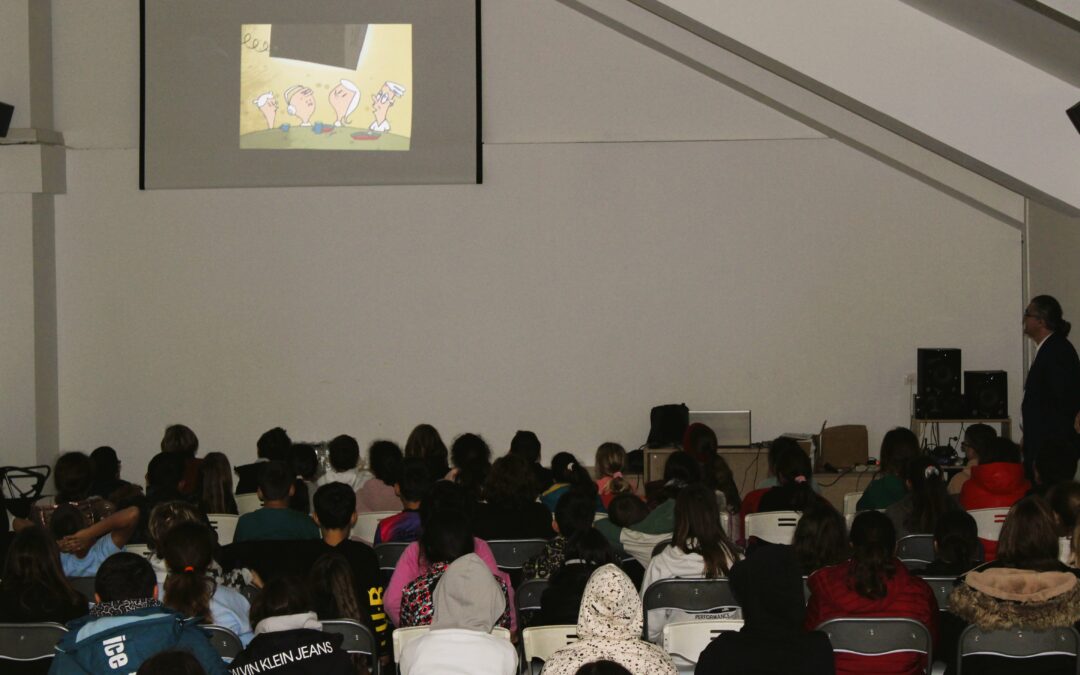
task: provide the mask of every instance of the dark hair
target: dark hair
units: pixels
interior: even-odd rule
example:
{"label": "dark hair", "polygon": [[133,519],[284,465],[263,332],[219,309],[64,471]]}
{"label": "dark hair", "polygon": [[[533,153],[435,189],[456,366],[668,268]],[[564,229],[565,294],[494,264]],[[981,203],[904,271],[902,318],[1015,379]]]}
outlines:
{"label": "dark hair", "polygon": [[147,497],[156,500],[179,497],[179,485],[184,475],[186,457],[180,453],[160,453],[152,457],[148,465],[146,477],[147,483]]}
{"label": "dark hair", "polygon": [[457,484],[450,481],[441,480],[434,483],[423,500],[419,509],[422,528],[426,527],[434,514],[440,512],[453,512],[467,516],[468,501],[464,490]]}
{"label": "dark hair", "polygon": [[704,558],[704,577],[709,578],[723,577],[728,574],[738,555],[738,549],[724,530],[720,521],[718,505],[714,491],[703,484],[690,484],[678,494],[675,504],[675,522],[672,537],[672,545],[685,553],[698,553]]}
{"label": "dark hair", "polygon": [[598,476],[610,476],[605,488],[606,493],[610,495],[617,495],[632,492],[633,488],[628,481],[620,475],[626,467],[627,455],[624,447],[618,443],[612,442],[603,442],[596,450],[594,466]]}
{"label": "dark hair", "polygon": [[191,652],[180,649],[159,652],[142,663],[135,675],[206,675],[206,671]]}
{"label": "dark hair", "polygon": [[362,611],[358,600],[357,581],[354,577],[351,566],[345,557],[336,551],[330,551],[317,558],[308,575],[308,585],[312,605],[318,617],[323,620],[349,619],[367,624],[369,620],[367,613]]}
{"label": "dark hair", "polygon": [[643,500],[635,494],[629,493],[624,493],[613,498],[607,508],[609,521],[619,527],[627,527],[642,521],[649,513],[649,509]]}
{"label": "dark hair", "polygon": [[413,429],[408,438],[404,450],[405,458],[416,457],[424,459],[428,463],[431,475],[441,479],[449,472],[448,451],[437,430],[429,424],[420,424]]}
{"label": "dark hair", "polygon": [[71,503],[62,503],[53,510],[49,523],[49,527],[54,537],[58,540],[75,533],[91,525],[84,513]]}
{"label": "dark hair", "polygon": [[1021,454],[1020,447],[1008,438],[998,437],[990,441],[985,449],[979,452],[979,464],[983,465],[997,462],[1018,463],[1021,461]]}
{"label": "dark hair", "polygon": [[423,501],[433,485],[434,481],[431,475],[428,463],[418,458],[407,458],[403,461],[399,487],[399,491],[402,499],[410,502]]}
{"label": "dark hair", "polygon": [[608,660],[598,660],[584,664],[576,671],[575,675],[632,675],[631,671],[616,662]]}
{"label": "dark hair", "polygon": [[795,529],[792,544],[802,574],[807,575],[821,568],[840,563],[849,557],[849,544],[844,517],[832,505],[818,503],[804,511]]}
{"label": "dark hair", "polygon": [[883,437],[880,449],[880,458],[879,476],[889,473],[902,478],[905,474],[907,461],[920,454],[919,440],[910,429],[902,427],[896,427],[887,432]]}
{"label": "dark hair", "polygon": [[204,512],[200,512],[198,508],[189,502],[177,500],[158,503],[154,506],[148,517],[146,526],[147,544],[150,550],[161,555],[160,551],[165,535],[174,527],[182,523],[196,523],[209,527],[209,521]]}
{"label": "dark hair", "polygon": [[981,423],[977,423],[968,427],[964,434],[964,442],[971,446],[975,451],[976,455],[980,457],[990,444],[998,435],[992,426]]}
{"label": "dark hair", "polygon": [[322,528],[333,530],[341,530],[347,528],[353,515],[356,511],[356,494],[349,485],[338,482],[333,482],[319,487],[314,494],[314,509]]}
{"label": "dark hair", "polygon": [[375,478],[387,485],[391,486],[397,483],[399,479],[403,457],[403,452],[397,444],[388,440],[376,440],[370,446],[368,452],[368,460],[369,466]]}
{"label": "dark hair", "polygon": [[329,442],[328,447],[328,452],[331,466],[335,470],[341,472],[356,469],[360,455],[360,450],[358,442],[351,436],[342,434],[336,437]]}
{"label": "dark hair", "polygon": [[295,475],[305,480],[313,480],[318,469],[318,460],[315,446],[308,443],[294,443],[290,449],[290,464]]}
{"label": "dark hair", "polygon": [[57,494],[55,500],[56,505],[66,502],[77,502],[87,498],[94,479],[94,465],[90,457],[81,452],[69,452],[60,456],[55,463],[53,477]]}
{"label": "dark hair", "polygon": [[948,494],[943,472],[933,460],[925,455],[909,460],[906,478],[911,487],[911,513],[904,518],[904,526],[908,532],[915,534],[934,532],[939,518],[945,513],[955,508],[953,498]]}
{"label": "dark hair", "polygon": [[1040,486],[1047,488],[1063,481],[1071,481],[1076,474],[1078,461],[1076,446],[1072,440],[1061,436],[1055,436],[1045,440],[1035,448],[1034,470]]}
{"label": "dark hair", "polygon": [[578,486],[592,485],[595,494],[596,488],[591,476],[587,470],[575,456],[568,452],[559,452],[553,457],[551,467],[555,483],[566,483]]}
{"label": "dark hair", "polygon": [[954,565],[973,565],[977,558],[979,544],[978,540],[977,525],[973,517],[965,511],[959,510],[953,510],[944,514],[939,518],[933,534],[936,545],[936,558],[942,562]]}
{"label": "dark hair", "polygon": [[142,556],[129,552],[122,551],[109,556],[100,566],[95,576],[95,593],[105,602],[143,599],[152,597],[157,582],[153,568],[148,560]]}
{"label": "dark hair", "polygon": [[207,454],[199,465],[198,472],[198,481],[199,507],[204,513],[237,514],[238,510],[233,491],[232,470],[227,456],[219,452],[212,452]]}
{"label": "dark hair", "polygon": [[484,486],[484,495],[487,502],[497,508],[513,510],[524,508],[533,501],[536,493],[535,476],[531,464],[520,455],[509,454],[497,459],[492,466]]}
{"label": "dark hair", "polygon": [[516,455],[521,457],[530,463],[535,463],[539,461],[541,456],[541,443],[537,436],[534,432],[525,430],[518,430],[510,443],[509,454]]}
{"label": "dark hair", "polygon": [[160,446],[161,451],[165,453],[177,453],[187,457],[193,457],[196,455],[199,445],[198,439],[194,432],[186,426],[181,424],[174,424],[166,428],[161,441]]}
{"label": "dark hair", "polygon": [[665,464],[663,479],[665,482],[678,481],[687,484],[702,481],[702,475],[700,466],[689,454],[683,451],[678,451],[670,454]]}
{"label": "dark hair", "polygon": [[772,489],[781,491],[786,494],[785,502],[790,505],[791,510],[802,512],[812,507],[819,499],[813,490],[810,482],[813,474],[810,459],[800,446],[782,447],[777,457],[775,470],[778,486]]}
{"label": "dark hair", "polygon": [[40,526],[32,526],[19,531],[11,541],[4,562],[0,584],[0,590],[25,612],[30,613],[45,605],[70,607],[80,605],[85,609],[87,600],[71,586],[62,569],[59,550],[56,541]]}
{"label": "dark hair", "polygon": [[270,580],[252,602],[249,614],[250,622],[253,628],[264,619],[277,616],[284,616],[312,611],[312,605],[303,579],[291,576],[282,576]]}
{"label": "dark hair", "polygon": [[572,488],[561,495],[556,505],[554,513],[554,519],[559,529],[559,534],[568,539],[591,528],[595,519],[596,505],[595,495],[583,490]]}
{"label": "dark hair", "polygon": [[467,520],[462,512],[440,511],[430,516],[422,531],[419,547],[422,560],[429,564],[440,562],[450,563],[460,557],[474,551],[474,542]]}
{"label": "dark hair", "polygon": [[216,589],[215,582],[206,575],[213,560],[213,551],[217,538],[210,528],[198,523],[187,522],[176,525],[165,533],[159,549],[168,571],[164,586],[164,604],[186,616],[200,618],[207,623],[214,623],[209,603]]}
{"label": "dark hair", "polygon": [[579,559],[590,565],[597,567],[607,564],[617,564],[617,558],[608,539],[593,526],[567,541],[564,551],[564,560]]}
{"label": "dark hair", "polygon": [[1026,568],[1039,567],[1057,560],[1059,552],[1059,543],[1052,510],[1045,499],[1035,494],[1022,499],[1011,507],[1002,527],[998,542],[997,558],[1004,566]]}
{"label": "dark hair", "polygon": [[1077,524],[1080,513],[1080,483],[1073,480],[1067,480],[1055,484],[1047,493],[1046,497],[1057,519],[1059,536],[1071,537]]}
{"label": "dark hair", "polygon": [[890,519],[883,513],[876,511],[864,511],[857,514],[852,525],[850,535],[852,546],[852,561],[849,580],[854,590],[865,598],[881,600],[887,596],[887,579],[892,577],[896,572],[896,560],[894,554],[896,543],[895,529]]}
{"label": "dark hair", "polygon": [[258,488],[262,493],[262,500],[267,501],[277,501],[289,498],[289,489],[294,485],[295,477],[290,466],[284,461],[269,461],[264,463],[259,467],[258,482]]}
{"label": "dark hair", "polygon": [[770,443],[767,458],[769,470],[775,475],[777,461],[782,450],[787,449],[801,449],[797,441],[789,436],[779,436]]}
{"label": "dark hair", "polygon": [[1061,305],[1054,297],[1047,295],[1037,295],[1030,300],[1029,305],[1036,317],[1044,322],[1048,330],[1055,333],[1059,333],[1064,337],[1068,337],[1071,329],[1071,323],[1063,319],[1063,311]]}
{"label": "dark hair", "polygon": [[477,434],[466,433],[457,437],[452,444],[451,451],[452,462],[457,469],[456,480],[465,490],[468,496],[473,499],[479,499],[490,468],[491,451],[487,443]]}
{"label": "dark hair", "polygon": [[93,464],[94,472],[94,482],[106,483],[112,481],[117,478],[120,467],[120,462],[116,452],[111,446],[101,446],[90,452],[90,458]]}
{"label": "dark hair", "polygon": [[276,427],[264,433],[260,437],[257,442],[257,456],[260,458],[275,461],[287,461],[289,457],[292,442],[287,433],[282,427]]}

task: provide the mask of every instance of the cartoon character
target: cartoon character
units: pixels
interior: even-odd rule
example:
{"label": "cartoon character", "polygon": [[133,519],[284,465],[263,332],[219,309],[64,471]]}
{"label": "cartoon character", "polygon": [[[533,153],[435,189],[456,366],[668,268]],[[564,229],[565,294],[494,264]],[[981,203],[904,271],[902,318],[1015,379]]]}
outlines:
{"label": "cartoon character", "polygon": [[397,97],[404,96],[406,89],[395,82],[386,81],[377,94],[372,96],[372,107],[375,121],[370,125],[370,129],[382,133],[390,132],[391,126],[387,116]]}
{"label": "cartoon character", "polygon": [[285,90],[283,97],[287,105],[287,109],[288,113],[300,119],[302,127],[311,127],[311,119],[315,110],[315,99],[313,91],[309,88],[302,85],[295,85]]}
{"label": "cartoon character", "polygon": [[332,89],[329,94],[329,102],[336,115],[334,126],[339,127],[350,123],[348,118],[358,106],[360,99],[360,90],[354,83],[343,78],[339,84]]}
{"label": "cartoon character", "polygon": [[272,91],[268,91],[251,102],[257,107],[267,123],[267,129],[273,129],[278,107],[278,104]]}

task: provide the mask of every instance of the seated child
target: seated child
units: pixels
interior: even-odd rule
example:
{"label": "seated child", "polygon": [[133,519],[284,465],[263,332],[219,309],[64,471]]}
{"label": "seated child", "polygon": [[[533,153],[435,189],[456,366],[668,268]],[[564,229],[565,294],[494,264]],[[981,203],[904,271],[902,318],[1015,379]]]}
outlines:
{"label": "seated child", "polygon": [[309,516],[289,508],[289,500],[295,492],[294,476],[287,462],[271,461],[263,464],[260,470],[258,494],[263,503],[263,507],[253,512],[242,515],[238,520],[233,542],[264,540],[302,540],[319,538],[319,528]]}
{"label": "seated child", "polygon": [[359,489],[372,476],[369,472],[359,470],[358,465],[360,454],[359,445],[355,438],[347,435],[339,435],[330,441],[328,445],[328,452],[331,468],[317,480],[319,486],[334,482],[341,482],[350,486],[354,491]]}
{"label": "seated child", "polygon": [[94,577],[103,562],[112,555],[120,552],[130,539],[138,524],[140,512],[137,507],[132,506],[115,513],[100,521],[88,526],[83,513],[72,504],[63,504],[55,510],[49,525],[61,551],[61,562],[65,575],[69,577]]}

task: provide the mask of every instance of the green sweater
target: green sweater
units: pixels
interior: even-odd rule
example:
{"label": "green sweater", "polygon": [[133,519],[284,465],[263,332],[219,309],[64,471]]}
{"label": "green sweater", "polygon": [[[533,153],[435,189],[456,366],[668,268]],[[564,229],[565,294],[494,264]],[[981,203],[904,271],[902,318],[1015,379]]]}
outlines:
{"label": "green sweater", "polygon": [[856,507],[858,511],[884,509],[902,499],[907,493],[905,482],[897,476],[891,474],[881,474],[868,485],[864,493],[857,503]]}
{"label": "green sweater", "polygon": [[[625,529],[627,529],[647,534],[668,534],[674,531],[674,513],[675,499],[668,499],[660,504],[641,521]],[[608,519],[601,519],[594,525],[609,541],[616,552],[621,553],[625,552],[621,543],[620,537],[624,528],[617,526]]]}
{"label": "green sweater", "polygon": [[320,530],[311,517],[289,508],[268,508],[264,507],[239,517],[234,535],[234,542],[274,540],[296,540],[317,539],[321,537]]}

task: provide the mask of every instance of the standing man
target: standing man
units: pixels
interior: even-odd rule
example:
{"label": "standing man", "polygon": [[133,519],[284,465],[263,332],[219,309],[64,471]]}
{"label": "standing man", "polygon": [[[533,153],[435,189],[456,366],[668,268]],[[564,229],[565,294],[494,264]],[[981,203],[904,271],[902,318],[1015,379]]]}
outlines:
{"label": "standing man", "polygon": [[1080,360],[1074,347],[1067,339],[1071,326],[1063,317],[1062,308],[1056,299],[1046,294],[1032,298],[1023,316],[1023,332],[1036,343],[1035,357],[1027,376],[1022,408],[1023,450],[1025,469],[1028,475],[1032,476],[1034,458],[1048,441],[1065,441],[1074,448],[1078,437],[1074,424],[1080,409]]}

